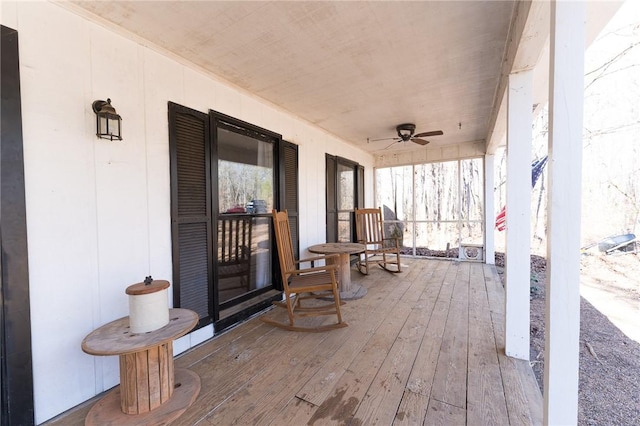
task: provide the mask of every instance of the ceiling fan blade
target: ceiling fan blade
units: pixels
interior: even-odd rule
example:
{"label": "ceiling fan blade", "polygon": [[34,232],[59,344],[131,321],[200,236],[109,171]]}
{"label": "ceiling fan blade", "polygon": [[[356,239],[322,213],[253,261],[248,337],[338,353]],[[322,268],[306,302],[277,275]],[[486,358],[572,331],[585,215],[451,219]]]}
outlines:
{"label": "ceiling fan blade", "polygon": [[397,137],[390,137],[388,138],[370,139],[369,138],[369,142],[373,142],[389,140],[399,141],[401,139]]}
{"label": "ceiling fan blade", "polygon": [[411,138],[411,141],[417,144],[422,145],[426,145],[430,142],[429,141],[422,139],[417,138],[413,137],[415,138]]}
{"label": "ceiling fan blade", "polygon": [[384,148],[385,150],[389,148],[395,144],[399,142],[398,141],[394,141],[394,142],[390,144]]}
{"label": "ceiling fan blade", "polygon": [[441,130],[437,130],[439,131],[435,131],[425,132],[414,135],[414,137],[418,137],[418,138],[422,137],[426,137],[443,135],[443,131]]}

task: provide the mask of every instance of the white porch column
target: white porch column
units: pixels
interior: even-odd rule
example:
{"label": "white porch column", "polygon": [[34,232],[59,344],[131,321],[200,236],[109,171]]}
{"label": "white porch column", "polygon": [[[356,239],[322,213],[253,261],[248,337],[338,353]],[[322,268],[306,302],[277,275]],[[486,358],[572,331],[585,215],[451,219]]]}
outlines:
{"label": "white porch column", "polygon": [[484,179],[485,183],[484,192],[485,196],[484,201],[485,208],[484,215],[485,226],[484,257],[486,264],[495,264],[495,220],[496,216],[494,199],[495,183],[494,175],[495,155],[491,154],[485,155],[484,168]]}
{"label": "white porch column", "polygon": [[584,2],[562,1],[552,1],[551,8],[549,123],[548,205],[547,259],[544,394],[544,425],[568,425],[577,423],[578,399],[580,297],[579,293],[580,265],[581,173],[582,149],[586,7]]}
{"label": "white porch column", "polygon": [[533,78],[532,70],[509,75],[507,118],[507,146],[506,221],[505,292],[505,351],[508,356],[528,360],[530,356],[530,234],[531,212],[531,175]]}

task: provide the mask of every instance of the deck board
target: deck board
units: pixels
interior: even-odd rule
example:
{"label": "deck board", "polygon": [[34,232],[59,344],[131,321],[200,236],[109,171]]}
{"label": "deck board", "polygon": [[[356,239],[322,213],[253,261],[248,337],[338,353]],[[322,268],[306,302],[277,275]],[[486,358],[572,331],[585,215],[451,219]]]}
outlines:
{"label": "deck board", "polygon": [[457,265],[457,273],[439,355],[436,367],[431,397],[435,400],[466,409],[467,352],[468,348],[468,297],[469,263],[462,263]]}
{"label": "deck board", "polygon": [[537,425],[542,424],[542,397],[536,382],[532,377],[533,373],[527,361],[519,360],[506,356],[505,351],[504,332],[504,302],[498,303],[504,300],[504,289],[500,282],[495,269],[485,265],[485,271],[488,300],[494,300],[491,315],[496,345],[496,352],[498,356],[503,382],[510,425]]}
{"label": "deck board", "polygon": [[498,356],[496,350],[495,338],[487,294],[486,293],[484,271],[481,264],[471,264],[469,293],[470,297],[469,310],[468,380],[467,387],[467,423],[472,424],[508,424],[508,416]]}
{"label": "deck board", "polygon": [[[201,377],[201,392],[195,402],[173,425],[290,425],[387,424],[401,425],[484,424],[542,424],[542,398],[528,363],[504,356],[504,291],[494,267],[477,263],[403,258],[403,272],[395,275],[376,268],[366,277],[352,270],[352,280],[369,291],[364,298],[350,301],[342,308],[348,327],[321,333],[289,332],[252,319],[176,358],[176,367],[189,369]],[[95,399],[47,423],[68,426],[81,425]],[[271,310],[262,315],[276,316],[285,314],[280,310]],[[332,319],[310,318],[318,323]]]}
{"label": "deck board", "polygon": [[396,413],[393,425],[400,426],[404,426],[421,425],[425,419],[429,400],[429,397],[406,389]]}
{"label": "deck board", "polygon": [[424,303],[411,304],[412,308],[408,317],[382,365],[379,369],[373,383],[355,414],[356,424],[390,424],[394,419],[404,392],[419,348],[421,344],[428,324],[435,299],[430,303],[430,297],[423,298],[427,292],[429,279],[433,272],[411,278],[418,281],[412,288],[421,295],[410,300],[424,301]]}
{"label": "deck board", "polygon": [[[438,291],[435,295],[435,300],[423,341],[417,355],[407,384],[407,388],[410,392],[422,395],[427,397],[426,402],[428,405],[428,398],[431,393],[433,379],[442,341],[443,334],[450,303],[451,293],[443,289],[447,274],[451,274],[455,277],[455,269],[449,272],[452,262],[440,262],[432,278],[431,285],[433,289]],[[426,411],[426,403],[423,409]],[[452,290],[452,286],[447,287]]]}
{"label": "deck board", "polygon": [[[333,332],[324,333],[326,337],[321,344],[313,346],[311,355],[302,358],[305,362],[294,365],[285,366],[284,381],[287,385],[286,387],[281,386],[281,382],[272,379],[273,373],[267,371],[267,375],[274,383],[274,387],[267,386],[263,388],[271,390],[267,398],[263,398],[259,403],[239,419],[240,424],[257,424],[279,412],[281,408],[287,404],[291,397],[291,389],[299,388],[309,383],[312,377],[317,375],[319,366],[327,366],[327,359],[342,359],[344,354],[341,350],[347,346],[348,340],[352,339],[354,331],[348,329],[339,329],[339,333]],[[378,311],[383,300],[370,298],[363,301],[363,305],[369,305],[371,310]],[[343,308],[345,320],[351,315],[349,304]],[[323,380],[322,387],[331,389],[330,380]],[[331,376],[339,376],[332,372]],[[255,381],[252,386],[256,386]]]}
{"label": "deck board", "polygon": [[430,399],[426,417],[423,426],[430,426],[457,425],[463,425],[467,424],[465,409],[439,401],[434,399]]}
{"label": "deck board", "polygon": [[331,396],[324,401],[309,422],[314,423],[320,420],[332,419],[340,423],[350,422],[360,404],[374,382],[375,376],[383,364],[388,355],[393,344],[412,310],[411,300],[416,300],[421,293],[420,282],[416,280],[410,283],[410,287],[396,304],[391,315],[384,316],[382,323],[360,354],[351,364],[341,379],[336,385]]}
{"label": "deck board", "polygon": [[[301,399],[309,402],[318,406],[325,400],[352,362],[357,358],[365,345],[398,301],[406,291],[408,282],[394,286],[385,286],[380,279],[375,285],[382,287],[376,298],[371,297],[358,302],[360,306],[358,311],[373,313],[367,321],[352,321],[348,329],[349,338],[340,350],[327,360],[318,370],[314,376],[297,391],[296,396]],[[347,317],[349,317],[350,304],[347,304],[344,310]]]}

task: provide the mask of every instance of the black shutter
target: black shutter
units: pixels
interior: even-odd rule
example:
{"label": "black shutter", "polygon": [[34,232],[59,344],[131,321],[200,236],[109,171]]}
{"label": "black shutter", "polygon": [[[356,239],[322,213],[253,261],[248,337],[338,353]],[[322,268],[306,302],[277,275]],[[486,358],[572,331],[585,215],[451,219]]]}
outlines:
{"label": "black shutter", "polygon": [[212,275],[213,269],[211,211],[211,173],[209,119],[209,115],[169,102],[169,132],[171,172],[171,210],[172,232],[174,306],[193,310],[200,316],[199,328],[213,321]]}
{"label": "black shutter", "polygon": [[298,195],[298,149],[297,145],[285,141],[281,141],[280,148],[280,157],[279,161],[283,182],[281,182],[281,205],[280,210],[288,210],[288,215],[294,252],[296,259],[299,259],[299,216],[298,212],[299,208]]}
{"label": "black shutter", "polygon": [[19,43],[18,34],[15,30],[0,25],[1,42],[0,69],[0,91],[2,95],[0,103],[0,181],[1,185],[0,196],[0,344],[0,425],[34,425],[34,414],[31,329],[29,274],[26,211],[20,76]]}
{"label": "black shutter", "polygon": [[337,213],[337,192],[336,188],[337,180],[336,176],[337,170],[337,157],[327,154],[326,155],[326,218],[326,240],[328,243],[337,242],[338,234],[337,224],[338,220]]}
{"label": "black shutter", "polygon": [[356,172],[356,208],[365,208],[364,193],[365,195],[364,186],[364,175],[365,171],[364,166],[358,164]]}
{"label": "black shutter", "polygon": [[[355,208],[365,208],[364,193],[364,166],[360,165],[356,165],[356,192],[355,201],[356,201]],[[352,241],[355,242],[357,241],[356,229],[355,224],[355,210],[352,216]]]}

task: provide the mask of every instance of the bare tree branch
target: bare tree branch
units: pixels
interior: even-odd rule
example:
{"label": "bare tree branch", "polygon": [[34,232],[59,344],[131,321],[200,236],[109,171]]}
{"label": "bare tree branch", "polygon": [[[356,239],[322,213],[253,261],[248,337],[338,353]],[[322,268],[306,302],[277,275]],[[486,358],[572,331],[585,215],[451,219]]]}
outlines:
{"label": "bare tree branch", "polygon": [[640,44],[640,42],[635,42],[628,46],[609,60],[595,69],[586,73],[585,78],[595,73],[600,72],[600,74],[593,78],[593,80],[584,88],[586,89],[588,88],[605,75],[607,70],[617,61],[629,53],[633,49]]}
{"label": "bare tree branch", "polygon": [[600,129],[592,131],[585,127],[585,131],[588,133],[588,137],[591,138],[596,136],[600,136],[602,135],[615,133],[619,131],[640,125],[640,120],[630,123],[604,129]]}

